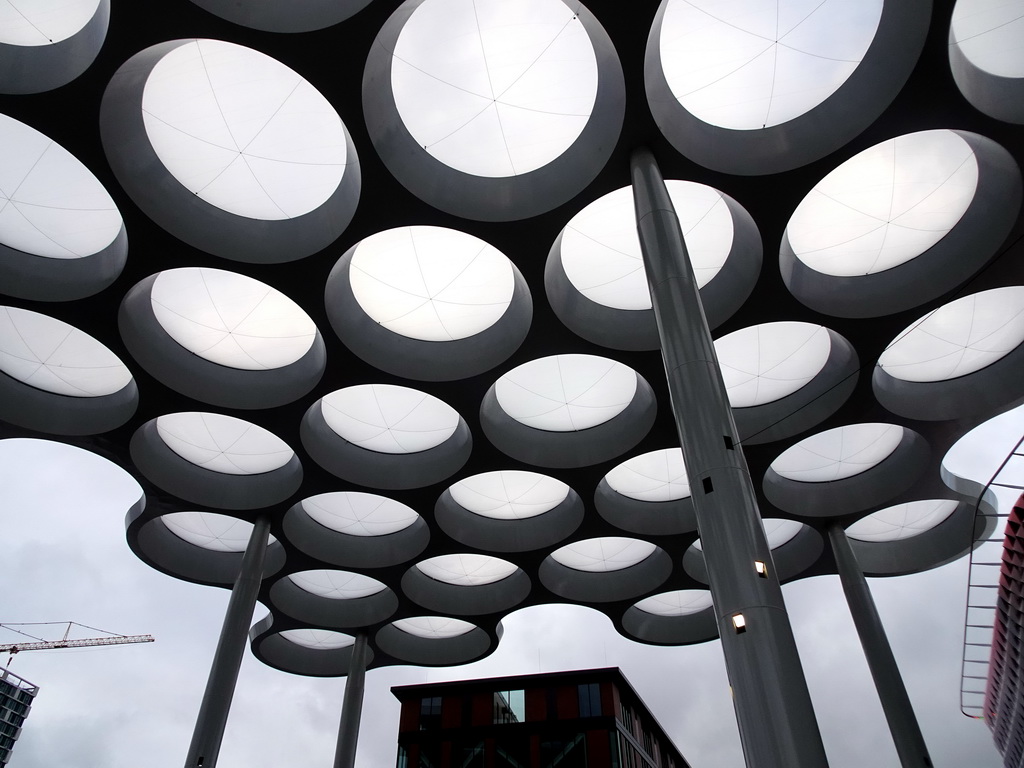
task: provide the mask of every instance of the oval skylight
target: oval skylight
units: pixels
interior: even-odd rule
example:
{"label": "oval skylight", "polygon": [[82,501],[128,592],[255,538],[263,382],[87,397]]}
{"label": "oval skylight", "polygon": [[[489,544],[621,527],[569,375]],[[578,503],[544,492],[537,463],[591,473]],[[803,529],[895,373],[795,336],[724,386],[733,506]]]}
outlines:
{"label": "oval skylight", "polygon": [[[648,310],[652,306],[636,228],[635,213],[631,187],[624,187],[594,201],[573,217],[563,231],[560,248],[563,269],[571,284],[587,298],[601,305],[624,310]],[[730,253],[734,231],[732,216],[721,193],[710,187],[692,182],[669,180],[666,184],[680,222],[699,287],[703,287],[720,271]]]}
{"label": "oval skylight", "polygon": [[[805,525],[801,522],[790,520],[771,518],[762,520],[769,549],[775,549],[791,541]],[[702,551],[702,541],[698,538],[692,546],[699,551]]]}
{"label": "oval skylight", "polygon": [[83,29],[95,14],[100,4],[99,0],[32,0],[28,2],[9,0],[0,0],[0,43],[21,46],[40,46],[58,43],[73,36]]}
{"label": "oval skylight", "polygon": [[151,302],[156,319],[169,336],[187,350],[211,362],[237,369],[260,370],[279,368],[295,362],[304,356],[314,343],[317,331],[313,321],[296,303],[277,290],[252,278],[235,273],[207,268],[180,268],[161,272],[151,287]]}
{"label": "oval skylight", "polygon": [[787,122],[811,110],[839,89],[861,62],[877,31],[882,9],[882,0],[736,0],[726,3],[709,0],[667,0],[659,43],[664,75],[673,95],[686,110],[708,124],[735,130],[755,130]]}
{"label": "oval skylight", "polygon": [[56,394],[77,397],[99,397],[116,393],[132,382],[132,375],[125,365],[106,347],[92,337],[61,321],[41,314],[13,307],[0,307],[0,371],[27,385]]}
{"label": "oval skylight", "polygon": [[238,216],[264,220],[280,220],[298,217],[320,207],[338,188],[347,164],[347,141],[341,119],[327,100],[308,82],[288,67],[258,51],[223,41],[195,40],[174,48],[156,64],[146,82],[141,103],[145,128],[157,157],[178,182],[204,201]]}
{"label": "oval skylight", "polygon": [[689,497],[691,493],[681,448],[673,448],[654,451],[631,458],[614,468],[605,476],[605,480],[612,489],[621,495],[641,501],[654,502],[666,502]]}
{"label": "oval skylight", "polygon": [[785,230],[796,257],[815,271],[834,276],[849,277],[878,273],[907,262],[932,247],[956,225],[969,206],[977,189],[979,168],[973,150],[963,138],[948,130],[932,130],[897,137],[873,146],[843,163],[817,184],[798,206]]}
{"label": "oval skylight", "polygon": [[414,523],[420,515],[405,505],[391,499],[377,495],[358,492],[333,492],[310,497],[301,502],[302,508],[311,519],[330,529],[353,536],[380,536],[402,531]]}
{"label": "oval skylight", "polygon": [[903,427],[881,423],[862,423],[835,428],[806,438],[784,452],[771,464],[771,468],[782,477],[801,482],[829,482],[854,476],[879,464],[896,450],[903,437]]}
{"label": "oval skylight", "polygon": [[[240,553],[245,551],[254,526],[249,522],[225,515],[196,511],[188,511],[165,514],[159,518],[170,531],[180,538],[194,545],[207,550],[226,553]],[[275,538],[270,536],[268,543],[275,542]]]}
{"label": "oval skylight", "polygon": [[551,553],[551,558],[562,565],[576,570],[599,573],[621,570],[640,563],[652,554],[658,548],[653,544],[643,540],[621,537],[600,537],[577,542],[565,546]]}
{"label": "oval skylight", "polygon": [[696,614],[713,606],[711,593],[707,590],[677,590],[652,596],[636,603],[635,607],[640,610],[657,616],[674,617]]}
{"label": "oval skylight", "polygon": [[376,594],[386,589],[385,585],[376,579],[357,573],[338,570],[321,569],[304,571],[289,575],[289,580],[306,592],[329,599],[340,600],[358,599]]}
{"label": "oval skylight", "polygon": [[632,400],[637,388],[636,372],[616,361],[594,356],[573,354],[547,357],[528,362],[503,375],[495,384],[495,395],[500,406],[506,413],[520,423],[541,430],[564,432],[583,430],[608,421],[623,411]]}
{"label": "oval skylight", "polygon": [[559,0],[523,0],[513,3],[498,0],[424,0],[408,18],[395,44],[390,81],[399,115],[418,145],[439,161],[464,173],[488,177],[505,177],[528,173],[554,160],[573,144],[588,122],[596,100],[598,80],[597,60],[590,38],[571,8]]}
{"label": "oval skylight", "polygon": [[374,384],[350,387],[333,392],[321,399],[321,408],[324,419],[332,430],[349,442],[371,451],[393,454],[405,454],[424,451],[444,443],[457,429],[460,418],[457,412],[439,399],[413,389],[391,385]]}
{"label": "oval skylight", "polygon": [[294,454],[290,447],[279,438],[260,426],[232,417],[216,413],[185,412],[159,416],[156,423],[159,436],[172,451],[187,461],[212,471],[235,475],[253,475],[272,471],[286,465]]}
{"label": "oval skylight", "polygon": [[490,584],[508,577],[518,570],[518,566],[502,559],[486,555],[466,553],[437,556],[416,564],[416,568],[430,578],[449,584],[463,586],[476,586]]}
{"label": "oval skylight", "polygon": [[846,535],[853,539],[870,542],[889,542],[907,539],[930,530],[945,520],[956,510],[958,503],[952,500],[932,499],[911,502],[895,505],[874,513],[858,521],[846,529]]}
{"label": "oval skylight", "polygon": [[[100,252],[114,241],[122,227],[122,218],[114,202],[95,176],[68,151],[31,127],[4,115],[0,115],[0,243],[21,252],[52,259],[78,259]],[[4,9],[12,6],[0,0],[0,37],[5,29]]]}
{"label": "oval skylight", "polygon": [[906,381],[927,382],[947,380],[975,372],[997,361],[1024,342],[1024,286],[1009,286],[962,297],[931,312],[908,327],[883,351],[877,364],[890,376]]}
{"label": "oval skylight", "polygon": [[1024,45],[1020,44],[1024,36],[1024,4],[1018,0],[958,0],[953,10],[951,26],[951,39],[976,67],[998,77],[1013,78],[1024,78]]}
{"label": "oval skylight", "polygon": [[420,638],[429,639],[446,639],[466,634],[475,629],[475,625],[459,619],[435,616],[422,616],[393,621],[393,626],[402,631]]}
{"label": "oval skylight", "polygon": [[442,227],[413,226],[388,230],[368,237],[358,244],[351,258],[350,281],[353,294],[362,309],[374,320],[395,333],[424,341],[449,341],[472,336],[492,326],[506,311],[512,300],[515,284],[513,267],[507,258],[491,245],[471,235]]}
{"label": "oval skylight", "polygon": [[467,510],[484,517],[502,520],[513,520],[531,518],[549,511],[565,501],[570,489],[568,485],[554,478],[537,473],[514,470],[505,470],[479,474],[464,479],[451,486],[449,490],[454,501]]}
{"label": "oval skylight", "polygon": [[343,633],[322,629],[304,628],[280,631],[280,636],[292,643],[307,648],[317,650],[335,650],[354,645],[355,639],[351,636]]}
{"label": "oval skylight", "polygon": [[756,406],[780,399],[795,392],[808,383],[820,372],[828,360],[832,342],[825,327],[798,322],[778,322],[763,324],[738,330],[719,339],[714,342],[731,405],[736,408]]}

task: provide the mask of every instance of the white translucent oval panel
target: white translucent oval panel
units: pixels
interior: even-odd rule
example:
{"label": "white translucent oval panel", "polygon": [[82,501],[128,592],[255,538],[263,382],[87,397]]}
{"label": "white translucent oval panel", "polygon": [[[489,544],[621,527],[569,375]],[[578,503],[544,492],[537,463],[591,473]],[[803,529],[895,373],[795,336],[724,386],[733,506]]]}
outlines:
{"label": "white translucent oval panel", "polygon": [[317,650],[337,650],[353,645],[355,641],[354,637],[338,632],[322,629],[304,628],[280,631],[279,635],[286,640],[302,647]]}
{"label": "white translucent oval panel", "polygon": [[21,46],[40,46],[58,43],[73,36],[83,29],[97,11],[101,0],[0,0],[0,43]]}
{"label": "white translucent oval panel", "polygon": [[464,479],[452,485],[449,490],[454,501],[467,510],[484,517],[502,520],[513,520],[531,518],[549,511],[565,501],[570,489],[568,485],[554,478],[537,473],[515,470],[502,470],[475,475]]}
{"label": "white translucent oval panel", "polygon": [[820,181],[800,203],[785,230],[794,253],[807,266],[826,275],[851,277],[879,273],[909,261],[936,244],[955,226],[971,203],[977,188],[979,168],[972,149],[961,137],[949,130],[934,130],[905,135],[877,144],[846,161]]}
{"label": "white translucent oval panel", "polygon": [[96,339],[61,321],[41,314],[13,307],[0,307],[0,371],[27,385],[56,394],[77,397],[97,397],[113,394],[128,385],[132,379],[131,373],[118,357]]}
{"label": "white translucent oval panel", "polygon": [[279,368],[295,362],[308,352],[315,340],[317,331],[313,321],[295,302],[277,290],[252,278],[232,272],[206,268],[181,268],[161,272],[151,287],[151,302],[155,317],[168,335],[187,350],[211,362],[237,369],[260,370]]}
{"label": "white translucent oval panel", "polygon": [[772,462],[771,468],[782,477],[800,482],[828,482],[854,476],[875,466],[892,454],[901,442],[904,432],[902,427],[883,423],[864,423],[844,426],[826,431],[807,438],[788,449]]}
{"label": "white translucent oval panel", "polygon": [[395,43],[391,82],[398,114],[417,143],[440,162],[465,173],[488,177],[506,177],[527,173],[549,163],[571,146],[585,128],[596,100],[598,75],[596,56],[588,34],[569,6],[557,0],[426,0],[412,13]]}
{"label": "white translucent oval panel", "polygon": [[[65,149],[31,127],[4,115],[0,115],[0,243],[12,249],[37,256],[56,259],[74,259],[86,257],[101,251],[113,242],[122,228],[122,218],[113,200],[93,174]],[[0,0],[0,37],[5,29],[2,9],[10,6]]]}
{"label": "white translucent oval panel", "polygon": [[500,319],[512,301],[515,279],[512,264],[500,251],[476,237],[451,229],[429,226],[412,226],[388,230],[363,239],[352,254],[349,277],[353,294],[364,312],[384,327],[403,336],[426,341],[447,341],[465,338],[487,329]]}
{"label": "white translucent oval panel", "polygon": [[997,361],[1024,342],[1024,286],[1010,286],[991,290],[960,298],[929,313],[904,330],[883,352],[877,364],[890,375],[904,381],[927,382],[947,380],[975,372]]}
{"label": "white translucent oval panel", "polygon": [[804,114],[828,98],[848,79],[863,58],[877,31],[882,9],[881,0],[668,0],[658,44],[665,77],[674,96],[689,113],[712,125],[735,130],[754,130],[778,125]]}
{"label": "white translucent oval panel", "polygon": [[1014,78],[1024,77],[1024,0],[958,0],[953,10],[951,29],[953,41],[976,67],[999,77]]}
{"label": "white translucent oval panel", "polygon": [[303,590],[312,594],[330,599],[343,600],[356,599],[377,594],[387,588],[383,583],[368,576],[352,572],[337,570],[322,569],[304,571],[289,575],[289,580]]}
{"label": "white translucent oval panel", "polygon": [[393,626],[400,630],[412,635],[426,639],[446,639],[466,634],[476,628],[473,624],[462,620],[444,617],[432,616],[421,616],[394,621]]}
{"label": "white translucent oval panel", "polygon": [[[200,548],[216,552],[233,553],[244,553],[254,526],[250,523],[227,515],[197,511],[167,513],[159,518],[165,526],[178,537]],[[277,540],[271,535],[267,543],[272,543]]]}
{"label": "white translucent oval panel", "polygon": [[690,615],[697,613],[712,607],[713,603],[711,593],[706,590],[678,590],[652,596],[636,603],[635,607],[644,612],[659,616],[674,617]]}
{"label": "white translucent oval panel", "polygon": [[853,539],[870,542],[887,542],[907,539],[930,530],[945,520],[956,510],[958,503],[952,500],[932,499],[899,504],[876,512],[858,521],[846,529],[846,535]]}
{"label": "white translucent oval panel", "polygon": [[236,418],[214,413],[184,412],[157,417],[157,430],[160,437],[169,448],[186,461],[212,471],[235,475],[253,475],[272,471],[286,465],[294,454],[290,447],[282,440],[264,428]]}
{"label": "white translucent oval panel", "polygon": [[[622,310],[648,310],[652,306],[636,228],[636,220],[631,186],[608,194],[591,203],[570,220],[562,234],[560,251],[563,268],[568,279],[579,292],[598,304]],[[720,192],[710,187],[692,182],[669,180],[666,184],[680,223],[699,287],[703,287],[721,270],[731,250],[734,232],[732,216]]]}
{"label": "white translucent oval panel", "polygon": [[537,429],[562,432],[583,430],[608,421],[623,411],[633,399],[637,386],[636,374],[631,368],[612,360],[595,356],[573,354],[547,357],[528,362],[503,375],[495,384],[495,395],[500,406],[508,415],[523,424]]}
{"label": "white translucent oval panel", "polygon": [[280,220],[302,216],[323,204],[335,192],[347,167],[347,141],[341,119],[327,100],[300,75],[269,56],[242,46],[215,40],[196,40],[173,49],[156,64],[146,81],[142,101],[145,128],[155,154],[179,183],[208,203],[236,215],[263,220]]}
{"label": "white translucent oval panel", "polygon": [[831,348],[830,335],[824,327],[798,322],[777,322],[753,326],[736,331],[719,339],[714,342],[730,402],[733,407],[751,407],[778,400],[795,392],[808,383],[820,372],[827,362]]}
{"label": "white translucent oval panel", "polygon": [[321,400],[322,415],[330,428],[347,441],[371,451],[393,454],[406,454],[427,450],[443,443],[453,435],[459,424],[460,416],[454,409],[435,397],[413,389],[391,385],[357,385],[333,392]]}
{"label": "white translucent oval panel", "polygon": [[302,508],[311,519],[332,530],[355,536],[380,536],[398,532],[407,528],[417,520],[419,515],[409,507],[394,500],[377,495],[358,492],[333,492],[310,497],[301,502]]}
{"label": "white translucent oval panel", "polygon": [[[805,525],[797,521],[772,518],[762,520],[767,542],[770,549],[775,549],[791,541]],[[692,546],[702,552],[702,541],[698,538]]]}
{"label": "white translucent oval panel", "polygon": [[624,569],[640,563],[652,554],[657,548],[653,543],[636,539],[621,537],[600,537],[577,542],[565,546],[551,553],[551,558],[562,565],[577,570],[589,572],[609,572]]}
{"label": "white translucent oval panel", "polygon": [[681,448],[673,448],[654,451],[634,457],[617,466],[605,476],[605,480],[612,489],[621,495],[641,501],[656,502],[666,502],[689,497],[691,493]]}
{"label": "white translucent oval panel", "polygon": [[433,579],[449,584],[463,586],[476,586],[490,584],[508,577],[517,571],[518,567],[514,564],[496,557],[467,553],[436,556],[416,564],[416,568],[425,575]]}

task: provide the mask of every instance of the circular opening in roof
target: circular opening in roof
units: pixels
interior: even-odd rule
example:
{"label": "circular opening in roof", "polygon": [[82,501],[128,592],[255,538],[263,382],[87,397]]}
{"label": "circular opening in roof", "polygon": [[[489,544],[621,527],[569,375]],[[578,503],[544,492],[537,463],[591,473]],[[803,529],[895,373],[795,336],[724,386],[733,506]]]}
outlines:
{"label": "circular opening in roof", "polygon": [[458,619],[436,616],[420,616],[393,621],[392,625],[401,631],[419,638],[428,639],[445,639],[460,636],[468,633],[477,628],[472,623]]}
{"label": "circular opening in roof", "polygon": [[673,448],[654,451],[634,457],[617,466],[606,475],[605,479],[610,487],[619,494],[639,501],[654,502],[667,502],[689,497],[691,493],[681,448]]}
{"label": "circular opening in roof", "polygon": [[622,537],[601,537],[576,542],[565,546],[551,553],[550,557],[556,562],[571,569],[594,573],[605,573],[625,569],[640,563],[650,556],[657,549],[656,545],[646,541]]}
{"label": "circular opening in roof", "polygon": [[451,554],[434,557],[416,564],[416,568],[429,578],[448,584],[460,586],[476,586],[492,584],[508,577],[518,570],[518,566],[502,559],[490,556],[477,554]]}
{"label": "circular opening in roof", "polygon": [[846,529],[846,533],[850,538],[867,542],[886,542],[899,541],[916,536],[932,529],[951,516],[958,506],[958,502],[951,500],[933,499],[903,503],[880,510],[858,521]]}
{"label": "circular opening in roof", "polygon": [[831,339],[826,328],[801,322],[775,322],[744,328],[722,337],[714,342],[731,405],[735,408],[750,407],[778,400],[797,391],[807,384],[823,369],[829,358]]}
{"label": "circular opening in roof", "polygon": [[496,249],[478,238],[455,230],[429,226],[415,226],[388,230],[363,239],[354,250],[349,273],[352,291],[360,307],[374,320],[387,329],[404,336],[425,341],[450,341],[469,337],[489,328],[505,313],[512,301],[515,284],[514,270],[508,259]]}
{"label": "circular opening in roof", "polygon": [[95,14],[100,5],[100,0],[33,0],[29,3],[0,0],[0,44],[24,46],[43,46],[61,42],[73,36],[85,27]]}
{"label": "circular opening in roof", "polygon": [[905,329],[883,352],[878,361],[878,366],[895,379],[913,382],[932,382],[948,380],[976,372],[1001,359],[1024,342],[1024,287],[1011,285],[963,297],[932,311]]}
{"label": "circular opening in roof", "polygon": [[285,442],[264,428],[236,418],[214,413],[185,412],[160,416],[156,421],[158,434],[165,444],[177,455],[189,462],[215,472],[236,475],[250,475],[268,472],[285,466],[295,454]]}
{"label": "circular opening in roof", "polygon": [[845,426],[829,430],[804,439],[781,454],[771,465],[771,469],[784,478],[802,482],[829,482],[854,476],[870,469],[880,463],[893,453],[903,440],[904,430],[899,426],[881,423],[864,423]]}
{"label": "circular opening in roof", "polygon": [[320,569],[318,570],[309,570],[289,575],[288,579],[302,590],[311,594],[333,600],[353,600],[378,594],[388,588],[382,582],[362,574],[340,570]]}
{"label": "circular opening in roof", "polygon": [[[34,129],[7,116],[0,114],[0,243],[21,252],[51,259],[79,259],[98,253],[112,244],[123,227],[122,218],[113,200],[93,174],[65,149]],[[10,5],[0,0],[0,34],[6,29],[2,10]]]}
{"label": "circular opening in roof", "polygon": [[754,130],[778,125],[805,114],[836,92],[856,69],[874,39],[882,13],[882,0],[845,1],[841,0],[746,0],[722,4],[713,0],[667,0],[658,43],[663,72],[672,94],[687,111],[706,123],[732,130]]}
{"label": "circular opening in roof", "polygon": [[213,363],[241,370],[263,370],[281,368],[299,360],[311,349],[318,331],[309,316],[293,301],[277,290],[252,278],[232,272],[206,268],[178,268],[159,273],[151,288],[150,296],[153,312],[159,324],[172,339],[189,351]]}
{"label": "circular opening in roof", "polygon": [[[167,513],[159,518],[164,525],[180,539],[206,550],[227,553],[240,553],[245,551],[254,526],[250,523],[230,516],[198,511]],[[269,536],[268,544],[276,541],[275,537]]]}
{"label": "circular opening in roof", "polygon": [[933,130],[901,136],[876,145],[847,160],[818,183],[797,207],[786,229],[787,238],[797,258],[816,272],[839,277],[853,277],[879,273],[907,262],[932,247],[956,225],[970,205],[978,185],[979,169],[973,149],[963,138],[950,130]]}
{"label": "circular opening in roof", "polygon": [[1020,44],[1024,35],[1024,5],[1020,2],[996,0],[958,0],[953,10],[951,25],[951,40],[972,64],[990,74],[1006,78],[1024,78],[1024,47]]}
{"label": "circular opening in roof", "polygon": [[321,407],[324,420],[333,431],[346,440],[367,450],[391,454],[406,454],[424,451],[442,444],[453,435],[459,424],[459,414],[444,402],[428,394],[404,387],[377,384],[356,386],[336,391],[322,398]]}
{"label": "circular opening in roof", "polygon": [[522,0],[513,4],[496,0],[424,0],[407,19],[395,44],[391,69],[391,84],[398,113],[414,140],[432,156],[452,168],[474,176],[505,177],[524,174],[548,164],[571,146],[585,129],[597,98],[598,68],[593,43],[573,10],[559,0]]}
{"label": "circular opening in roof", "polygon": [[698,613],[712,607],[713,603],[711,593],[706,590],[677,590],[652,596],[636,603],[635,607],[644,612],[658,616],[673,617],[686,616]]}
{"label": "circular opening in roof", "polygon": [[[792,520],[771,518],[762,520],[768,548],[774,550],[792,541],[801,531],[805,527],[803,523]],[[702,551],[702,541],[698,538],[692,545],[695,550]]]}
{"label": "circular opening in roof", "polygon": [[462,480],[448,488],[454,501],[465,509],[480,516],[500,520],[520,520],[538,516],[555,508],[567,498],[570,489],[568,485],[554,478],[537,473],[514,470],[507,470],[478,474]]}
{"label": "circular opening in roof", "polygon": [[607,422],[623,411],[629,405],[637,391],[636,373],[627,366],[612,360],[595,356],[574,354],[547,357],[528,362],[503,375],[495,384],[495,396],[502,410],[521,424],[537,429],[558,432],[580,431]]}
{"label": "circular opening in roof", "polygon": [[282,631],[278,634],[286,640],[302,647],[317,650],[336,650],[353,645],[356,639],[351,636],[343,633],[323,629],[303,628]]}
{"label": "circular opening in roof", "polygon": [[0,307],[0,371],[29,386],[55,394],[81,398],[101,397],[119,392],[132,381],[132,375],[125,365],[110,350],[90,336],[59,320],[37,313],[12,307]]}
{"label": "circular opening in roof", "polygon": [[175,179],[200,199],[235,215],[262,220],[290,219],[309,213],[327,201],[339,186],[348,161],[347,139],[341,120],[329,102],[301,76],[265,54],[235,44],[214,40],[193,40],[175,48],[161,58],[148,77],[141,99],[145,129],[155,154]]}
{"label": "circular opening in roof", "polygon": [[[595,303],[621,310],[649,310],[652,306],[636,228],[635,213],[631,186],[607,194],[590,204],[572,218],[562,233],[560,251],[563,268],[568,279],[579,292]],[[698,287],[702,287],[718,274],[730,254],[734,232],[732,215],[721,193],[713,188],[692,182],[668,180],[666,184],[686,240],[687,251],[697,279]]]}
{"label": "circular opening in roof", "polygon": [[384,536],[404,530],[415,523],[419,516],[414,510],[399,502],[378,495],[356,492],[333,492],[307,498],[300,503],[303,510],[310,518],[329,529],[353,536],[368,537]]}

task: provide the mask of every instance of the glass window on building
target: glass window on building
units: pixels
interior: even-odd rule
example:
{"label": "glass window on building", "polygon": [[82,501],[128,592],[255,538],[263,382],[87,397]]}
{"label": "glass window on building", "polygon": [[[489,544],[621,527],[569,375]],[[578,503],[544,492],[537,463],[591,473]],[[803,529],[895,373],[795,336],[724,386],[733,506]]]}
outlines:
{"label": "glass window on building", "polygon": [[493,723],[498,724],[525,722],[525,694],[524,690],[495,691],[493,700],[494,708],[494,714]]}
{"label": "glass window on building", "polygon": [[562,736],[543,736],[540,745],[540,768],[587,768],[586,741],[584,732]]}
{"label": "glass window on building", "polygon": [[439,728],[441,724],[441,707],[442,701],[441,697],[427,697],[422,699],[421,703],[420,720],[420,729],[422,730]]}
{"label": "glass window on building", "polygon": [[458,768],[485,768],[485,746],[483,740],[476,740],[468,743],[464,742],[453,742],[452,747],[452,765]]}
{"label": "glass window on building", "polygon": [[532,765],[530,757],[530,737],[526,735],[516,735],[511,737],[502,736],[496,740],[494,751],[494,768],[528,768]]}
{"label": "glass window on building", "polygon": [[580,717],[592,717],[601,715],[600,684],[596,683],[578,685],[579,713]]}
{"label": "glass window on building", "polygon": [[408,768],[408,753],[405,747],[399,745],[396,764],[396,768]]}

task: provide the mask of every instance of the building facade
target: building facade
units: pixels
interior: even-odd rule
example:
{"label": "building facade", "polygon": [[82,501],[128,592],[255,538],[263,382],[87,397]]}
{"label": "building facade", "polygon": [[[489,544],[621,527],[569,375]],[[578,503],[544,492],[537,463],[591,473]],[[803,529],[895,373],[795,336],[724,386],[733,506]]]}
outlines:
{"label": "building facade", "polygon": [[38,692],[38,687],[11,672],[5,668],[0,668],[0,766],[7,766],[14,746],[20,734],[23,724],[29,713],[33,701]]}
{"label": "building facade", "polygon": [[391,690],[402,703],[397,768],[609,768],[688,768],[688,764],[618,668],[598,669],[396,687]]}

